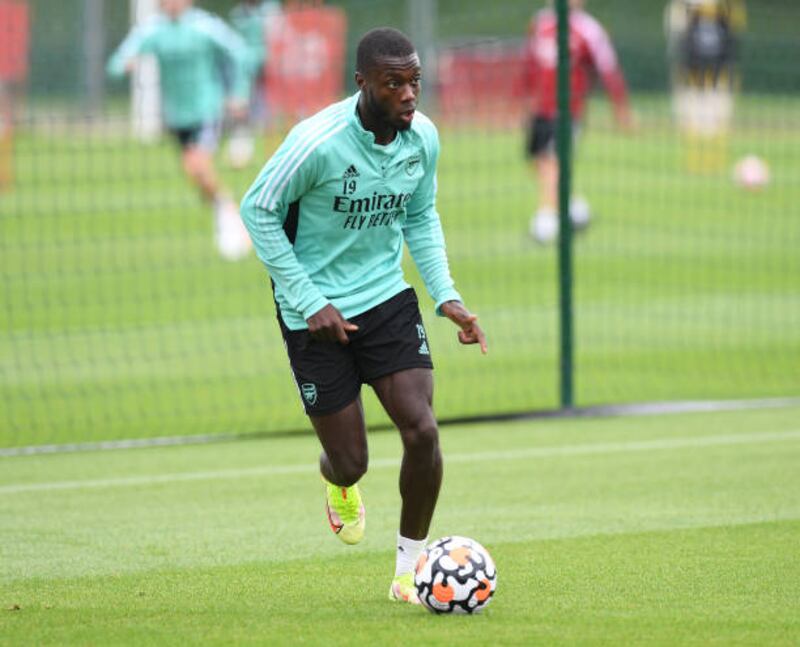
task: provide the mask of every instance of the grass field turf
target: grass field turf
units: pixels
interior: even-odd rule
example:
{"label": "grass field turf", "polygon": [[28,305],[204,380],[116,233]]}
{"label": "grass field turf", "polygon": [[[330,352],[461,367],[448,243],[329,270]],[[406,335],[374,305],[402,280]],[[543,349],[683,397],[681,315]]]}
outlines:
{"label": "grass field turf", "polygon": [[[234,266],[219,259],[212,248],[210,215],[181,176],[174,149],[166,142],[150,147],[128,141],[121,133],[90,132],[74,126],[19,134],[16,156],[17,186],[0,199],[0,447],[170,435],[301,429],[306,425],[279,336],[265,272],[255,257]],[[596,221],[575,245],[576,404],[655,400],[796,395],[800,386],[800,212],[800,141],[797,98],[753,97],[739,103],[739,125],[731,141],[730,162],[745,153],[758,152],[770,162],[773,178],[769,189],[756,194],[735,189],[727,166],[701,176],[685,172],[681,142],[670,125],[667,97],[634,96],[642,127],[635,136],[621,136],[608,128],[606,105],[593,106],[578,149],[575,184],[591,201]],[[423,289],[420,297],[437,368],[437,410],[444,417],[549,408],[558,405],[556,251],[537,247],[526,234],[535,192],[521,153],[521,130],[474,124],[457,128],[443,124],[439,201],[454,276],[469,306],[478,313],[491,342],[488,358],[458,346],[451,323],[436,319]],[[228,182],[241,194],[259,170],[256,164],[241,172],[225,171]],[[371,395],[366,410],[372,423],[385,420]]]}
{"label": "grass field turf", "polygon": [[363,482],[368,514],[367,538],[357,547],[345,547],[331,535],[324,518],[321,487],[315,473],[316,440],[309,435],[197,446],[5,458],[0,478],[0,645],[144,644],[247,644],[372,645],[534,644],[795,645],[800,641],[800,551],[799,408],[649,417],[550,420],[443,428],[445,482],[430,536],[454,533],[475,537],[489,548],[499,567],[498,593],[484,616],[468,618],[435,617],[422,610],[390,603],[385,597],[392,571],[399,498],[396,485],[399,442],[394,433],[371,434],[371,468]]}

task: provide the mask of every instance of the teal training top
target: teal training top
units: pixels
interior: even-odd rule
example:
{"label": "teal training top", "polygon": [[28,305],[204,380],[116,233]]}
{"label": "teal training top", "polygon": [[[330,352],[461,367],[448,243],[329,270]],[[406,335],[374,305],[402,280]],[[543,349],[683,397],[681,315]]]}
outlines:
{"label": "teal training top", "polygon": [[248,100],[250,83],[248,50],[242,38],[221,19],[201,9],[189,8],[174,20],[164,14],[157,14],[132,30],[108,61],[107,72],[112,77],[123,77],[128,62],[139,55],[152,53],[158,62],[165,125],[171,128],[187,128],[218,120],[222,117],[225,88],[223,66],[227,64],[231,79],[231,95],[244,101]]}
{"label": "teal training top", "polygon": [[409,130],[399,131],[390,145],[377,145],[373,133],[364,129],[355,110],[360,93],[332,105],[294,127],[260,173],[241,203],[241,213],[258,255],[269,270],[281,316],[290,330],[307,329],[306,320],[330,302],[347,318],[360,314],[408,288],[401,269],[404,239],[438,311],[444,301],[461,300],[449,272],[443,233],[435,203],[439,143],[437,129],[427,117],[417,112]]}
{"label": "teal training top", "polygon": [[244,39],[248,47],[250,71],[253,76],[259,73],[262,66],[268,58],[267,39],[270,27],[281,14],[281,4],[276,0],[265,0],[255,4],[239,3],[229,12],[229,21]]}

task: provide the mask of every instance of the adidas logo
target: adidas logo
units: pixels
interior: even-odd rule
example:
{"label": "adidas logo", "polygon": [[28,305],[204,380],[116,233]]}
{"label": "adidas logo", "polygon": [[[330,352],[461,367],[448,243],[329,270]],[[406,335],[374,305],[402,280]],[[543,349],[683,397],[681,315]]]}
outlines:
{"label": "adidas logo", "polygon": [[430,355],[429,349],[426,341],[423,341],[420,346],[418,352],[418,354],[423,355]]}
{"label": "adidas logo", "polygon": [[346,170],[343,175],[343,179],[347,179],[357,177],[361,176],[360,175],[355,166],[351,164]]}

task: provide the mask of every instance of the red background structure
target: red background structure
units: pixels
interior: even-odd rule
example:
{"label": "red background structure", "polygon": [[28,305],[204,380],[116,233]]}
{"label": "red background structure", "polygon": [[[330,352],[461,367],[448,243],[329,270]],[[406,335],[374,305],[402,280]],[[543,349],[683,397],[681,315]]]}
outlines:
{"label": "red background structure", "polygon": [[29,20],[27,4],[14,0],[0,0],[0,82],[21,82],[27,78],[28,71]]}
{"label": "red background structure", "polygon": [[342,94],[346,44],[347,21],[343,10],[336,7],[312,6],[288,7],[270,39],[269,54],[265,83],[266,101],[271,112],[294,121],[309,116],[340,98]]}
{"label": "red background structure", "polygon": [[442,50],[439,56],[438,66],[440,118],[446,121],[476,122],[505,126],[512,122],[518,121],[528,108],[526,101],[521,95],[521,83],[523,68],[522,47],[512,43],[497,42],[476,44]]}

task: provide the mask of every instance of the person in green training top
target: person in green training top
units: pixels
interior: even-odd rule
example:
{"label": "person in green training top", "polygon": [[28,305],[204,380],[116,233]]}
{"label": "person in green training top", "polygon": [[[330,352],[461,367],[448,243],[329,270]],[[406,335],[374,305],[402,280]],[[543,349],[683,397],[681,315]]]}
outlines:
{"label": "person in green training top", "polygon": [[202,197],[214,207],[215,237],[219,253],[230,261],[246,256],[252,244],[241,222],[236,204],[220,183],[214,165],[213,157],[218,141],[226,100],[223,66],[226,61],[231,71],[232,93],[227,105],[233,114],[245,114],[249,94],[248,53],[242,38],[221,19],[193,6],[192,0],[160,0],[160,12],[130,32],[108,61],[107,72],[111,77],[119,78],[133,71],[140,56],[150,54],[156,58],[159,68],[163,118],[167,128],[181,146],[183,170],[198,189]]}
{"label": "person in green training top", "polygon": [[228,142],[227,153],[228,160],[234,168],[242,168],[251,162],[254,152],[253,130],[262,129],[267,118],[267,104],[265,99],[264,68],[268,58],[268,45],[271,32],[276,29],[282,13],[281,3],[277,0],[241,0],[229,12],[229,21],[247,44],[249,55],[248,69],[251,83],[251,97],[248,115],[235,124]]}
{"label": "person in green training top", "polygon": [[436,207],[436,170],[440,145],[435,125],[416,109],[421,80],[420,62],[414,46],[404,34],[389,27],[368,31],[358,43],[355,79],[360,91],[296,125],[259,174],[242,201],[241,212],[259,257],[265,263],[273,283],[279,323],[302,402],[322,445],[320,461],[330,526],[342,541],[351,545],[363,539],[366,518],[357,482],[368,469],[367,437],[360,393],[362,383],[371,386],[400,433],[404,450],[400,474],[401,509],[395,575],[389,591],[389,598],[419,604],[413,581],[413,565],[424,547],[443,475],[437,425],[432,408],[433,385],[430,347],[414,290],[405,281],[401,267],[404,241],[440,314],[456,323],[461,344],[478,344],[485,354],[488,345],[476,317],[463,304],[449,271],[442,229]]}

